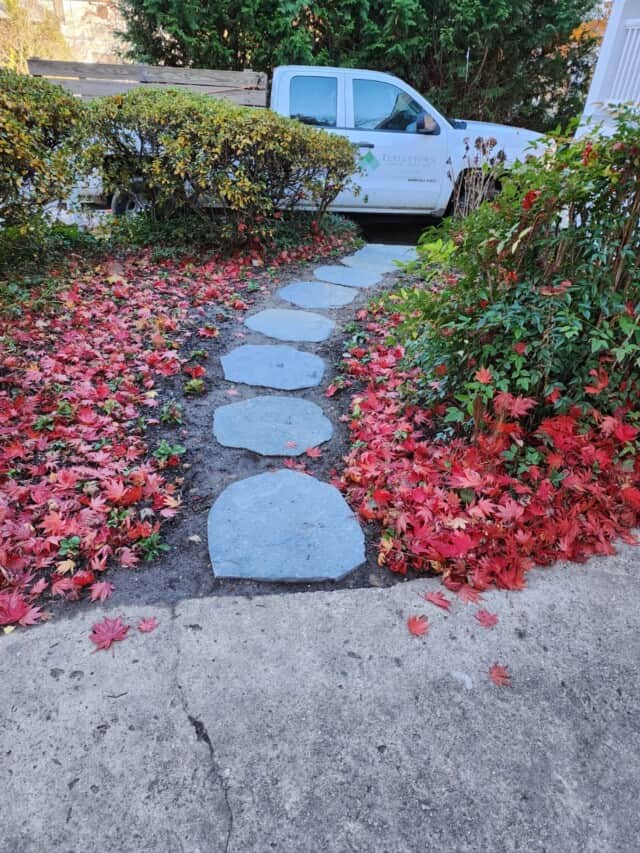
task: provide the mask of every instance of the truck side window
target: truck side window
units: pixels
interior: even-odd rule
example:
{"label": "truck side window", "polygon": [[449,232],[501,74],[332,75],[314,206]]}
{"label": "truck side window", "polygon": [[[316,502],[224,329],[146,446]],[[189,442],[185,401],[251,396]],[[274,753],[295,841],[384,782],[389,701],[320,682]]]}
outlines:
{"label": "truck side window", "polygon": [[366,79],[353,79],[354,129],[387,130],[405,132],[416,132],[416,122],[418,115],[424,111],[419,104],[411,98],[409,94],[392,84],[383,81]]}
{"label": "truck side window", "polygon": [[290,85],[290,116],[297,119],[306,124],[324,127],[336,127],[337,121],[337,78],[324,76],[305,76],[293,76]]}

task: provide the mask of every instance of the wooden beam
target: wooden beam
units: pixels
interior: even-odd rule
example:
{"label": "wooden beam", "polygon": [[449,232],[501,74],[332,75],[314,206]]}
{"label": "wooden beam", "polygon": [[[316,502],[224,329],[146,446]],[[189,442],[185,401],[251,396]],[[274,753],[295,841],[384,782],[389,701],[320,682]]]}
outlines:
{"label": "wooden beam", "polygon": [[251,70],[235,71],[188,68],[178,68],[166,66],[154,66],[139,64],[120,64],[65,62],[33,58],[28,61],[29,72],[33,76],[41,76],[49,78],[74,78],[98,80],[120,80],[143,83],[182,84],[231,87],[229,88],[267,90],[267,76],[263,73]]}

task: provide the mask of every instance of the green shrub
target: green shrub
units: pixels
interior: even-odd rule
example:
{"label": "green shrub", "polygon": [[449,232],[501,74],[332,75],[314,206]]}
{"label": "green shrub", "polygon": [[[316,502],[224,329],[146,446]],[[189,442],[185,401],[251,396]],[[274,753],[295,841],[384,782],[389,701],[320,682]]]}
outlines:
{"label": "green shrub", "polygon": [[125,94],[104,98],[90,105],[90,122],[96,141],[87,151],[88,165],[98,168],[108,191],[125,190],[140,196],[158,220],[166,220],[190,210],[207,221],[223,220],[230,236],[261,236],[268,231],[267,220],[279,209],[293,209],[303,200],[322,213],[355,169],[353,148],[346,140],[305,126],[270,112],[245,108],[197,94],[176,90],[158,91],[137,89]]}
{"label": "green shrub", "polygon": [[[493,202],[484,204],[465,220],[446,223],[440,232],[430,231],[421,237],[417,268],[429,285],[405,295],[403,308],[413,313],[405,326],[410,360],[421,368],[420,393],[423,401],[439,404],[447,422],[480,425],[484,413],[513,414],[508,407],[524,409],[531,427],[551,412],[565,412],[575,405],[607,414],[636,403],[640,376],[640,180],[640,132],[637,115],[627,112],[619,116],[613,137],[556,141],[554,149],[518,168]],[[518,396],[528,402],[512,403]]]}
{"label": "green shrub", "polygon": [[71,155],[71,140],[82,123],[83,107],[76,99],[61,88],[43,80],[0,69],[0,223],[6,226],[22,223],[48,203],[63,197],[72,183],[74,159]]}
{"label": "green shrub", "polygon": [[7,285],[25,286],[30,275],[39,280],[46,272],[48,266],[52,264],[62,265],[79,256],[96,256],[104,247],[94,235],[74,225],[66,225],[58,222],[52,223],[40,216],[35,216],[19,224],[0,229],[0,305],[7,301],[5,297],[11,292],[11,288],[7,289]]}

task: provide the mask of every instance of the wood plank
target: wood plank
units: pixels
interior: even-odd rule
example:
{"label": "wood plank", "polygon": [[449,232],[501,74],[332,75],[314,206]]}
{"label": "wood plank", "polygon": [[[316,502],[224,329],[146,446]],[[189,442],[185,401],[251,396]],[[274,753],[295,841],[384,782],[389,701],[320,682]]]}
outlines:
{"label": "wood plank", "polygon": [[101,80],[121,80],[131,82],[188,84],[213,86],[220,85],[238,88],[267,89],[267,76],[263,73],[250,70],[235,71],[189,68],[177,68],[165,66],[154,66],[138,64],[121,64],[66,62],[31,58],[28,62],[29,71],[32,76],[41,76],[49,78],[75,78]]}
{"label": "wood plank", "polygon": [[266,89],[267,79],[265,74],[248,70],[240,71],[233,71],[187,68],[180,68],[153,66],[142,66],[143,70],[141,80],[149,83],[153,82],[204,85],[221,85],[240,88]]}
{"label": "wood plank", "polygon": [[120,80],[95,80],[47,77],[50,82],[59,85],[82,99],[87,99],[124,93],[132,89],[143,87],[162,90],[168,88],[176,88],[208,95],[215,98],[229,100],[240,105],[259,107],[265,107],[267,99],[265,91],[246,89],[224,90],[220,88],[210,87],[200,85],[150,84]]}

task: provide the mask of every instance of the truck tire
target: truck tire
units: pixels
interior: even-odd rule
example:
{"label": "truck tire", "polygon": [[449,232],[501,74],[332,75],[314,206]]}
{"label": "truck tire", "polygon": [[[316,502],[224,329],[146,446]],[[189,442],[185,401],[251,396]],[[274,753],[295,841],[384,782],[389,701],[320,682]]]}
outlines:
{"label": "truck tire", "polygon": [[137,195],[129,191],[121,190],[117,190],[114,194],[111,200],[111,210],[114,216],[124,216],[139,212],[143,209],[143,205]]}

